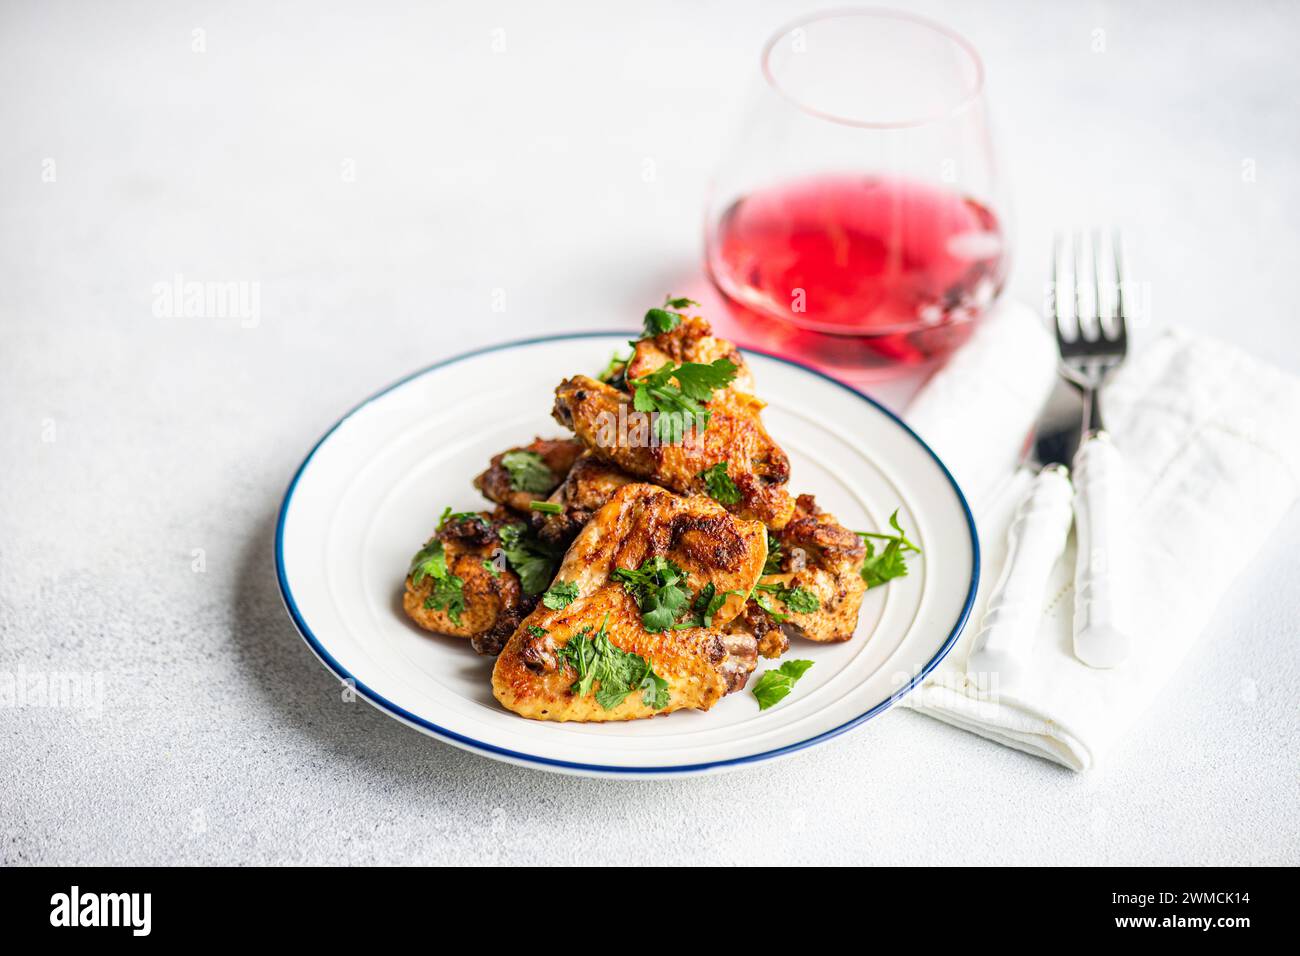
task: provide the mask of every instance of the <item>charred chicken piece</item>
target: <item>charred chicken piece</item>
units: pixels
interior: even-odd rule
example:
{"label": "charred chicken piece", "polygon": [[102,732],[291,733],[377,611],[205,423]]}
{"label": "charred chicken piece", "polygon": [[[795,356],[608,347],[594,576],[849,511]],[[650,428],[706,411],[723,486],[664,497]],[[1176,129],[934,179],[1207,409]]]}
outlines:
{"label": "charred chicken piece", "polygon": [[[784,487],[789,477],[789,459],[764,428],[760,414],[766,404],[752,394],[752,376],[736,348],[726,340],[714,337],[706,321],[690,317],[673,330],[639,342],[625,372],[630,391],[625,392],[585,376],[572,377],[557,388],[553,414],[557,421],[572,430],[592,455],[636,477],[658,483],[685,495],[706,494],[711,490],[705,473],[722,465],[735,490],[726,507],[742,518],[761,521],[771,528],[782,528],[794,512],[794,501]],[[704,429],[689,428],[677,442],[663,442],[656,432],[654,415],[634,410],[637,381],[669,364],[695,363],[705,365],[723,358],[736,366],[735,378],[725,387],[714,390],[703,405],[710,415]]]}
{"label": "charred chicken piece", "polygon": [[786,527],[774,535],[767,568],[743,614],[734,620],[730,628],[753,635],[761,655],[776,658],[789,649],[789,637],[800,637],[817,642],[841,642],[850,639],[855,632],[866,585],[861,575],[866,549],[857,534],[841,526],[833,515],[819,509],[812,495],[802,495],[797,499],[795,516]]}
{"label": "charred chicken piece", "polygon": [[437,530],[413,559],[405,584],[403,607],[409,617],[424,630],[468,639],[478,654],[496,655],[549,583],[560,554],[532,539],[526,524],[501,507],[494,512],[445,514]]}
{"label": "charred chicken piece", "polygon": [[651,484],[628,484],[619,489],[582,530],[566,554],[554,584],[540,605],[521,623],[498,659],[493,672],[493,693],[506,708],[527,718],[558,721],[603,721],[636,719],[688,708],[706,710],[727,693],[742,686],[754,660],[753,643],[724,636],[723,628],[741,609],[766,560],[766,530],[757,522],[740,520],[712,500],[699,496],[684,498]]}
{"label": "charred chicken piece", "polygon": [[532,521],[541,540],[556,547],[567,546],[598,510],[622,487],[636,480],[620,469],[585,452],[574,464],[563,482],[548,499],[548,503],[560,506],[563,510],[557,514],[534,512]]}
{"label": "charred chicken piece", "polygon": [[545,439],[538,437],[528,445],[507,450],[493,457],[488,469],[474,479],[474,486],[487,498],[525,516],[531,516],[530,506],[532,502],[545,500],[560,486],[583,450],[581,443],[569,438]]}

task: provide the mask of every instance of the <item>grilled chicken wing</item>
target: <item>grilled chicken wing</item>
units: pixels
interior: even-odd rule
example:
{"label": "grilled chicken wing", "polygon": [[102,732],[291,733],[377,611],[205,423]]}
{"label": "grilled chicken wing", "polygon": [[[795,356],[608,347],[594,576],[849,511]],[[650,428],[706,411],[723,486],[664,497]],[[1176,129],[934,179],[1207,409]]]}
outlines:
{"label": "grilled chicken wing", "polygon": [[[536,605],[543,584],[534,583],[534,593],[529,594],[520,576],[504,558],[503,545],[509,541],[517,548],[526,526],[504,510],[449,516],[416,557],[406,581],[402,607],[418,626],[437,633],[468,638],[479,654],[492,655],[498,654],[523,617]],[[545,554],[539,551],[537,560],[542,563],[533,574],[549,584],[549,571],[557,562],[546,565]]]}
{"label": "grilled chicken wing", "polygon": [[650,417],[633,409],[631,394],[582,375],[571,378],[558,386],[553,414],[557,421],[573,430],[591,454],[637,477],[653,481],[686,495],[708,493],[704,471],[723,463],[739,494],[739,501],[728,508],[743,518],[757,520],[773,528],[783,527],[794,511],[794,502],[784,487],[789,475],[789,458],[767,433],[759,416],[765,404],[752,394],[753,378],[733,344],[713,336],[706,321],[691,317],[669,332],[639,342],[624,375],[633,391],[636,379],[669,363],[698,362],[704,365],[722,357],[737,365],[737,375],[729,387],[715,391],[706,404],[711,416],[704,431],[688,430],[680,444],[663,444],[654,438]]}
{"label": "grilled chicken wing", "polygon": [[[488,469],[474,479],[474,486],[491,501],[504,505],[525,516],[531,516],[530,503],[545,500],[562,483],[583,450],[582,444],[572,439],[544,439],[537,437],[529,445],[511,449],[492,458]],[[508,465],[515,465],[514,475]]]}
{"label": "grilled chicken wing", "polygon": [[[652,484],[630,484],[623,487],[593,517],[568,550],[555,581],[576,588],[576,598],[559,610],[541,604],[521,623],[498,659],[493,672],[493,693],[505,707],[527,718],[560,721],[602,721],[635,719],[686,708],[708,709],[727,692],[740,688],[753,665],[754,647],[741,635],[727,639],[721,632],[760,576],[766,557],[766,533],[760,523],[737,519],[712,500],[698,496],[685,499]],[[692,591],[726,595],[706,625],[648,632],[637,598],[617,572],[642,569],[658,559],[685,573],[685,585]],[[600,659],[594,658],[585,689],[576,663],[584,647],[602,648]],[[636,685],[620,700],[608,697],[624,685],[598,676],[616,672]],[[657,700],[654,676],[667,683]]]}
{"label": "grilled chicken wing", "polygon": [[[850,639],[855,632],[866,585],[861,575],[866,549],[858,535],[840,525],[834,516],[819,509],[812,495],[802,495],[797,499],[795,516],[784,529],[773,535],[780,548],[773,558],[778,570],[761,578],[757,595],[785,620],[773,616],[756,601],[749,601],[744,612],[731,623],[730,631],[750,634],[756,640],[759,653],[766,657],[778,657],[788,649],[790,635],[818,642],[841,642]],[[779,595],[801,588],[817,597],[817,610],[800,612],[786,605]]]}
{"label": "grilled chicken wing", "polygon": [[532,520],[542,541],[557,546],[567,545],[589,521],[593,515],[622,487],[636,480],[618,468],[595,457],[588,452],[577,459],[562,483],[548,499],[549,503],[559,505],[563,510],[558,514],[534,513]]}

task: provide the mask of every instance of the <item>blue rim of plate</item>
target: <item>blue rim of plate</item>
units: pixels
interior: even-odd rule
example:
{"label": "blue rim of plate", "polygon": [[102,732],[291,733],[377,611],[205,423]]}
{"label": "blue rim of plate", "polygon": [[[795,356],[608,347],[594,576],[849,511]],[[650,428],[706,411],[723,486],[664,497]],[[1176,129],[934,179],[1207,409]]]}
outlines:
{"label": "blue rim of plate", "polygon": [[970,585],[961,613],[941,648],[907,684],[859,716],[813,737],[757,754],[692,764],[642,767],[593,764],[548,758],[500,747],[448,730],[395,704],[359,681],[329,653],[312,631],[299,610],[287,581],[283,557],[283,537],[286,518],[297,484],[318,450],[339,428],[363,408],[406,383],[441,368],[485,354],[549,342],[589,338],[628,337],[627,330],[565,333],[514,340],[461,353],[413,372],[377,392],[353,407],[321,436],[299,466],[287,488],[277,518],[274,548],[277,576],[281,598],[296,629],[322,663],[373,706],[440,739],[482,755],[494,755],[519,764],[607,775],[649,776],[694,774],[777,758],[823,743],[877,716],[916,687],[951,651],[967,622],[976,596],[981,568],[980,546],[973,515],[961,488],[939,456],[897,415],[864,393],[822,371],[793,359],[746,346],[742,350],[793,366],[836,385],[874,407],[901,428],[927,452],[946,477],[963,509],[971,541],[972,565]]}

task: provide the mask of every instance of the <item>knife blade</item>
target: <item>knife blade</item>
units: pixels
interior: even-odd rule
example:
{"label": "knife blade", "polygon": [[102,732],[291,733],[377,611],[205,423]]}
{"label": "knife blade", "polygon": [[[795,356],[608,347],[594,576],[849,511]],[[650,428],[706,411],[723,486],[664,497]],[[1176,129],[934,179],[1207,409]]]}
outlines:
{"label": "knife blade", "polygon": [[1073,490],[1068,466],[1079,443],[1084,407],[1078,390],[1059,378],[1026,440],[1020,473],[1014,486],[1021,495],[1007,531],[1007,557],[989,599],[966,666],[968,676],[984,694],[1022,682],[1040,623],[1048,577],[1064,550],[1072,520]]}

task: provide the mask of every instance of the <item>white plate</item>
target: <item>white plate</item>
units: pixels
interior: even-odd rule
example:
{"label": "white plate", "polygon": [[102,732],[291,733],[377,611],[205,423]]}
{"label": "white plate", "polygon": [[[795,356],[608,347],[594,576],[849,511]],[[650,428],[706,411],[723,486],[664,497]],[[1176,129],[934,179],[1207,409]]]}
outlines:
{"label": "white plate", "polygon": [[748,690],[726,697],[708,712],[682,711],[654,719],[608,724],[561,724],[527,721],[500,708],[490,692],[491,660],[476,655],[465,640],[427,634],[403,615],[400,598],[409,559],[431,532],[445,506],[472,511],[484,506],[470,482],[493,454],[534,437],[565,434],[549,416],[554,386],[570,374],[599,371],[628,332],[563,336],[505,344],[444,361],[388,387],[347,414],[311,450],[286,491],[277,526],[276,559],[282,597],[298,630],[324,664],[379,709],[442,740],[493,758],[555,771],[604,776],[667,776],[716,771],[782,756],[833,737],[881,712],[914,686],[950,650],[967,619],[978,582],[979,554],[974,522],[961,492],[943,464],[909,428],[869,398],[811,369],[774,356],[746,352],[763,398],[769,402],[764,423],[791,457],[793,493],[812,493],[849,528],[881,530],[893,509],[925,555],[910,559],[911,574],[867,593],[856,637],[836,646],[794,640],[791,655],[815,661],[789,698],[761,713]]}

